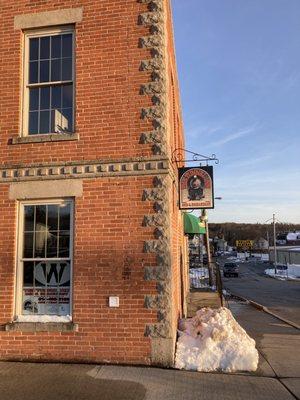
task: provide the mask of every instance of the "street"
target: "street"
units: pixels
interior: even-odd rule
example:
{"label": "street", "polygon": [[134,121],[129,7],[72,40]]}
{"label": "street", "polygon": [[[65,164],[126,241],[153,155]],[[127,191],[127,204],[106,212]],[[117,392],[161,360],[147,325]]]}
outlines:
{"label": "street", "polygon": [[[260,263],[239,263],[239,277],[237,278],[233,277],[227,278],[222,277],[224,288],[230,291],[230,293],[252,300],[266,307],[283,318],[292,321],[300,326],[300,281],[283,281],[268,277],[264,275],[264,270],[270,267],[268,264]],[[225,259],[220,259],[220,266],[227,260]]]}

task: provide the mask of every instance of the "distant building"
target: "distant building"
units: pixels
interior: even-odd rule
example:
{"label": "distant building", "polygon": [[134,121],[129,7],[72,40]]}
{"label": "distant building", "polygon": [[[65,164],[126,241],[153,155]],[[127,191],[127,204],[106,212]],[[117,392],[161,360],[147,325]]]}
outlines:
{"label": "distant building", "polygon": [[255,250],[268,250],[268,248],[269,244],[267,240],[261,237],[262,238],[257,239],[254,241],[254,245],[253,246]]}
{"label": "distant building", "polygon": [[[277,263],[280,264],[300,264],[300,247],[286,246],[282,247],[280,247],[276,249],[277,259]],[[274,248],[270,248],[270,261],[274,263]]]}
{"label": "distant building", "polygon": [[300,232],[298,231],[294,231],[296,232],[290,232],[280,233],[276,238],[276,244],[281,246],[284,245],[300,245]]}

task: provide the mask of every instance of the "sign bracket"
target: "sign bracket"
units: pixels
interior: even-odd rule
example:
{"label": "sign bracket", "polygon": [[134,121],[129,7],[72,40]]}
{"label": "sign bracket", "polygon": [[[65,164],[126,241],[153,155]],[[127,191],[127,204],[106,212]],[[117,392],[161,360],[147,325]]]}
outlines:
{"label": "sign bracket", "polygon": [[213,161],[215,164],[219,164],[219,159],[215,156],[217,155],[213,154],[210,156],[206,156],[183,148],[177,148],[172,152],[172,156],[171,160],[176,163],[178,169],[178,164],[180,164],[190,162],[199,162],[201,167],[201,163],[206,163],[207,167],[209,162],[209,161]]}

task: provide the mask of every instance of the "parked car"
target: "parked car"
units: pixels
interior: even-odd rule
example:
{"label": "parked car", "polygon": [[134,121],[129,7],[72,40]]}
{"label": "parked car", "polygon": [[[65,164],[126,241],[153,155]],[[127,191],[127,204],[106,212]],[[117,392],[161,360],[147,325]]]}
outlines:
{"label": "parked car", "polygon": [[[277,264],[276,266],[277,270],[287,270],[288,268],[288,266],[283,264]],[[275,264],[274,267],[275,269]]]}
{"label": "parked car", "polygon": [[229,276],[233,276],[238,277],[239,273],[239,269],[237,264],[232,262],[228,263],[225,263],[223,267],[223,276],[225,277]]}

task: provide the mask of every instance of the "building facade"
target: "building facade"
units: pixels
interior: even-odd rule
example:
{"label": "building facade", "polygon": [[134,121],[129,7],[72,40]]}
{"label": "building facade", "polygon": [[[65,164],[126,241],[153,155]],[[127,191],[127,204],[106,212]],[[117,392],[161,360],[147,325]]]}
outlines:
{"label": "building facade", "polygon": [[175,59],[170,5],[168,0],[35,0],[17,0],[12,2],[2,2],[0,8],[1,21],[0,118],[0,304],[0,358],[7,360],[31,360],[138,363],[171,366],[173,362],[177,323],[185,308],[185,295],[188,289],[182,215],[178,208],[177,185],[177,166],[172,161],[172,151],[184,147],[183,133]]}

